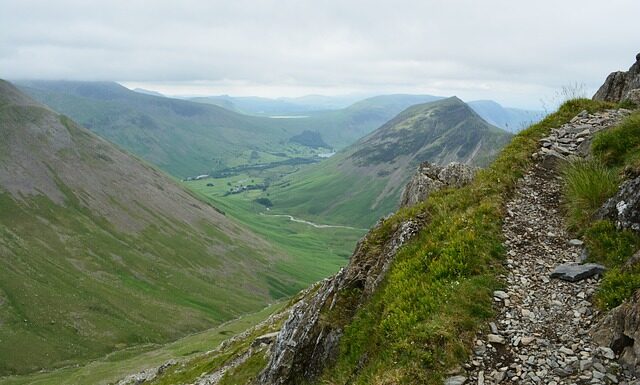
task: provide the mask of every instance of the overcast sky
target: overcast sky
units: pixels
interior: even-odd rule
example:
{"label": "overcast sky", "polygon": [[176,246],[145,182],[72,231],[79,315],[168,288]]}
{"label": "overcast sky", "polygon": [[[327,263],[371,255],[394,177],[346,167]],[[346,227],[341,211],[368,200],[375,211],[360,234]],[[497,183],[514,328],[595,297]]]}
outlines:
{"label": "overcast sky", "polygon": [[550,100],[562,85],[584,84],[590,95],[612,70],[627,70],[640,50],[640,0],[395,0],[391,1],[311,0],[227,0],[117,0],[101,1],[75,0],[0,0],[0,77],[11,79],[31,78],[89,80],[117,80],[130,87],[142,87],[170,94],[217,94],[279,96],[294,96],[312,93],[329,94],[363,93],[368,94],[397,92],[457,95],[466,100],[493,99],[507,105],[540,108],[540,99]]}

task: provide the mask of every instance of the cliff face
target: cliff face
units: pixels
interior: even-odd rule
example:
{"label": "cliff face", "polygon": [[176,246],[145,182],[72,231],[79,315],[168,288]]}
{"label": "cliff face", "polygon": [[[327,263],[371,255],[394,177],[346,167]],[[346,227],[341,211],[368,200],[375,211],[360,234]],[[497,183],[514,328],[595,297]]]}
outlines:
{"label": "cliff face", "polygon": [[[273,346],[269,363],[258,379],[257,383],[267,385],[297,384],[317,377],[335,358],[340,339],[343,335],[344,327],[349,324],[358,309],[369,300],[384,278],[400,248],[413,238],[427,223],[428,218],[421,216],[399,221],[383,219],[359,242],[349,264],[334,276],[323,281],[293,307]],[[471,181],[473,172],[469,167],[458,164],[454,164],[446,167],[437,167],[426,163],[421,165],[417,173],[407,187],[404,194],[411,197],[403,200],[403,205],[414,204],[426,198],[428,194],[445,187],[461,186]],[[441,177],[429,178],[424,177],[425,170],[438,170]],[[419,179],[422,183],[412,182]]]}
{"label": "cliff face", "polygon": [[[345,325],[350,321],[359,307],[373,294],[388,270],[398,250],[420,230],[424,223],[424,218],[415,218],[403,222],[390,224],[382,220],[359,242],[348,266],[333,276],[321,282],[317,288],[295,305],[279,334],[273,347],[269,363],[258,379],[258,384],[299,384],[301,380],[314,378],[320,374],[326,365],[333,360]],[[388,231],[390,226],[389,236],[379,235]]]}
{"label": "cliff face", "polygon": [[640,104],[640,53],[636,55],[636,61],[627,72],[619,71],[611,73],[607,78],[605,82],[595,94],[592,100],[597,100],[615,102],[619,102],[625,100],[630,100],[636,104]]}

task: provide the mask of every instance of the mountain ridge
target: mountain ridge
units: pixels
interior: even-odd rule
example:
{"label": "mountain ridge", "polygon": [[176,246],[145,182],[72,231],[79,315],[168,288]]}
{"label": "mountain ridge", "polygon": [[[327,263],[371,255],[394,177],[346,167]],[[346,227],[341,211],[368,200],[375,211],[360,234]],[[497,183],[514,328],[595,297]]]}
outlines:
{"label": "mountain ridge", "polygon": [[329,222],[363,226],[369,226],[379,218],[391,212],[397,205],[401,190],[419,163],[428,161],[439,164],[446,164],[453,161],[484,166],[510,138],[510,134],[489,124],[457,97],[452,97],[409,107],[385,124],[348,148],[341,151],[322,163],[314,165],[282,182],[270,194],[275,210],[280,210],[304,217],[318,216]]}

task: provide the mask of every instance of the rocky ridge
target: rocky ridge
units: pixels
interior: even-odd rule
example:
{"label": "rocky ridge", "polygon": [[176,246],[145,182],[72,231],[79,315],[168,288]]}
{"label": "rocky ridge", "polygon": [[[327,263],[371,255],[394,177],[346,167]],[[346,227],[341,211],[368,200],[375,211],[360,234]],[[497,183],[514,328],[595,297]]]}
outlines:
{"label": "rocky ridge", "polygon": [[581,240],[572,240],[565,230],[560,210],[561,180],[557,173],[558,163],[585,155],[583,143],[588,143],[596,132],[613,125],[629,113],[625,110],[610,110],[595,114],[581,113],[569,123],[553,130],[549,136],[541,140],[541,148],[534,156],[534,165],[519,183],[513,196],[506,206],[506,216],[503,228],[507,258],[505,264],[507,273],[501,277],[506,284],[506,289],[494,292],[497,316],[489,325],[487,334],[479,334],[475,342],[474,354],[464,367],[453,371],[445,383],[450,385],[457,384],[602,384],[606,383],[637,384],[634,375],[621,367],[616,360],[617,355],[611,348],[599,346],[589,333],[601,316],[590,301],[598,286],[598,275],[572,282],[549,277],[558,265],[567,264],[581,266],[583,252]]}
{"label": "rocky ridge", "polygon": [[452,162],[445,166],[441,166],[427,162],[422,162],[418,168],[418,170],[410,180],[402,193],[400,206],[402,207],[414,205],[427,199],[431,193],[440,189],[450,187],[460,187],[471,182],[477,169],[471,166],[457,162]]}
{"label": "rocky ridge", "polygon": [[627,72],[619,71],[611,73],[607,78],[605,82],[595,94],[593,97],[594,100],[598,100],[614,102],[618,102],[628,100],[640,105],[640,52],[636,56],[636,62],[631,66]]}

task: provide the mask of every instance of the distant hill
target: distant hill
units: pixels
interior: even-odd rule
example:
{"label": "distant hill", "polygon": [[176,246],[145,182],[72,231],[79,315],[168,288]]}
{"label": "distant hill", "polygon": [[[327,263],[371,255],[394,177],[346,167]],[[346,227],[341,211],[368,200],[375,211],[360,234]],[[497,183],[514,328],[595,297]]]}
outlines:
{"label": "distant hill", "polygon": [[[254,162],[280,160],[290,157],[299,157],[300,150],[290,145],[300,143],[294,139],[305,131],[314,133],[320,137],[313,143],[325,143],[330,147],[338,149],[346,147],[381,125],[408,106],[438,98],[427,95],[388,95],[366,99],[343,109],[316,112],[303,119],[274,119],[262,116],[250,116],[233,111],[234,105],[224,106],[235,101],[222,96],[218,101],[223,107],[215,105],[144,94],[132,91],[114,82],[40,81],[20,81],[18,86],[36,100],[70,117],[99,135],[124,148],[180,178]],[[321,97],[310,97],[313,101]]]}
{"label": "distant hill", "polygon": [[301,129],[319,132],[326,143],[337,149],[341,149],[347,147],[387,122],[403,110],[413,105],[441,99],[441,97],[429,95],[415,95],[396,94],[376,96],[362,100],[342,109],[307,113],[309,117],[304,119],[288,119],[284,124],[292,129]]}
{"label": "distant hill", "polygon": [[133,91],[144,94],[148,95],[164,97],[165,95],[155,91],[143,89],[141,88],[134,88]]}
{"label": "distant hill", "polygon": [[270,198],[273,203],[273,209],[307,218],[319,218],[328,223],[337,223],[361,226],[368,226],[397,207],[401,191],[419,163],[423,161],[444,164],[454,161],[480,166],[485,166],[510,139],[510,134],[487,123],[467,105],[455,96],[434,102],[416,105],[405,110],[381,127],[331,158],[292,176],[271,189]]}
{"label": "distant hill", "polygon": [[345,108],[361,99],[362,98],[353,95],[341,96],[333,96],[311,95],[296,97],[269,98],[252,96],[244,97],[234,97],[226,95],[221,95],[217,96],[210,96],[189,98],[189,100],[204,103],[214,104],[223,107],[248,114],[267,115],[292,115],[301,114],[311,111],[332,110]]}
{"label": "distant hill", "polygon": [[[19,91],[9,83],[0,80],[0,265],[0,376],[71,364],[133,345],[172,340],[258,309],[277,298],[292,294],[308,283],[294,279],[295,269],[278,249],[241,227],[211,206],[203,203],[155,168],[126,153],[65,117],[52,111]],[[82,90],[98,99],[109,93],[121,93],[120,87]],[[169,102],[157,108],[176,108],[176,114],[198,113],[184,104]]]}
{"label": "distant hill", "polygon": [[114,82],[30,81],[18,82],[22,90],[38,101],[70,117],[96,133],[180,178],[199,174],[249,161],[253,151],[271,152],[274,148],[280,149],[297,131],[289,133],[279,120],[244,115],[216,106],[134,92]]}
{"label": "distant hill", "polygon": [[527,110],[512,108],[506,108],[493,101],[487,100],[480,100],[468,102],[469,106],[484,119],[489,123],[513,133],[515,133],[541,120],[544,116],[544,112],[535,110]]}

